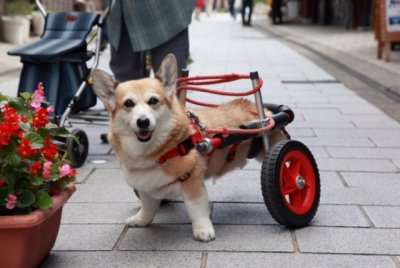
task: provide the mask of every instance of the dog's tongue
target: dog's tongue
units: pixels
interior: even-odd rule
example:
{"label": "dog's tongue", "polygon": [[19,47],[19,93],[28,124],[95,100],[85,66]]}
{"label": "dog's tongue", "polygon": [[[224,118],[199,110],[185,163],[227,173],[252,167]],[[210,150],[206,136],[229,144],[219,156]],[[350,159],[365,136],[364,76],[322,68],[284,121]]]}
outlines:
{"label": "dog's tongue", "polygon": [[138,138],[141,140],[146,140],[150,138],[151,136],[151,132],[149,131],[141,131],[137,133]]}

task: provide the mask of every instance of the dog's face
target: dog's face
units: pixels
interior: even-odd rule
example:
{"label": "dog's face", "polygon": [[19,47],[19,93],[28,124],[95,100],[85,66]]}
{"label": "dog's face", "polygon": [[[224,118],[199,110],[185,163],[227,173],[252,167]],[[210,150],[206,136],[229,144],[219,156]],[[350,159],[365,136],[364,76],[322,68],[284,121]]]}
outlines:
{"label": "dog's face", "polygon": [[118,129],[119,134],[132,135],[133,132],[140,143],[147,143],[151,141],[155,133],[165,129],[165,125],[168,121],[169,110],[176,91],[176,76],[177,70],[175,57],[169,54],[163,61],[155,78],[148,78],[120,83],[114,80],[114,78],[103,71],[99,70],[95,70],[91,73],[94,80],[94,89],[98,97],[102,100],[110,114],[110,121],[113,128]]}

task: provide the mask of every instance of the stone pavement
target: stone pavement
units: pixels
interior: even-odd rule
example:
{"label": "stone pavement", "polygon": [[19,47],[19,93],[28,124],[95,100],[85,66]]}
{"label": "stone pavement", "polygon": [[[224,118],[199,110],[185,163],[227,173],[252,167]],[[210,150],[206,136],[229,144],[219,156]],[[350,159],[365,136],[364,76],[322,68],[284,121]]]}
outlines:
{"label": "stone pavement", "polygon": [[[162,207],[149,228],[127,228],[124,224],[125,219],[137,211],[140,205],[132,191],[122,179],[115,156],[109,145],[101,144],[98,134],[106,131],[106,126],[91,124],[76,127],[83,128],[90,137],[90,148],[88,161],[79,171],[77,190],[64,209],[62,223],[56,245],[41,267],[400,267],[400,134],[400,124],[363,99],[315,64],[269,34],[258,31],[253,27],[243,28],[239,21],[233,21],[226,15],[214,15],[210,18],[202,17],[201,22],[193,21],[190,29],[192,65],[189,70],[192,75],[259,72],[264,81],[263,92],[264,102],[289,105],[294,111],[297,119],[287,128],[293,138],[301,141],[309,147],[316,158],[320,171],[322,192],[320,207],[310,227],[291,231],[275,223],[264,205],[260,188],[260,164],[252,160],[244,169],[235,171],[218,180],[215,185],[211,182],[207,182],[212,208],[212,218],[216,229],[217,239],[206,244],[195,242],[192,237],[188,216],[182,202],[174,202]],[[18,79],[13,71],[13,76],[1,75],[0,90],[15,92]],[[2,56],[5,52],[1,46],[0,68],[7,64],[18,67],[19,63]],[[236,84],[222,86],[231,89],[250,89],[250,82],[244,81]],[[219,102],[226,100],[192,93],[194,98]],[[108,51],[102,56],[101,67],[107,69]]]}

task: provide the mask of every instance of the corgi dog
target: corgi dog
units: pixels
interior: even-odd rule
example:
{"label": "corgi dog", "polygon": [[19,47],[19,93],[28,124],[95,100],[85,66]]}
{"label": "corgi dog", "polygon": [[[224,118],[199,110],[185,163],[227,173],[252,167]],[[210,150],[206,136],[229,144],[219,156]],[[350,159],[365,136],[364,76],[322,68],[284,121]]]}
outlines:
{"label": "corgi dog", "polygon": [[[242,167],[246,164],[248,154],[252,146],[252,139],[239,142],[234,158],[227,162],[227,157],[230,152],[230,147],[215,150],[212,154],[201,153],[192,147],[183,151],[178,149],[194,136],[196,131],[192,124],[187,112],[176,96],[177,66],[175,57],[171,54],[166,56],[154,78],[147,78],[124,82],[117,82],[110,74],[98,69],[92,71],[95,93],[101,99],[109,113],[109,127],[108,140],[118,157],[124,177],[128,184],[137,191],[141,201],[141,208],[136,214],[128,218],[125,222],[130,226],[140,227],[150,225],[162,199],[182,198],[192,222],[192,229],[194,237],[197,241],[207,242],[215,239],[215,232],[210,217],[210,208],[204,179],[218,177],[233,169]],[[219,106],[220,107],[201,109],[192,111],[201,123],[210,128],[226,127],[235,128],[258,118],[256,105],[247,100],[241,98]],[[284,133],[279,129],[267,136],[271,144],[286,138]],[[262,144],[258,143],[257,159],[261,160],[266,153]],[[268,117],[271,113],[266,111]]]}

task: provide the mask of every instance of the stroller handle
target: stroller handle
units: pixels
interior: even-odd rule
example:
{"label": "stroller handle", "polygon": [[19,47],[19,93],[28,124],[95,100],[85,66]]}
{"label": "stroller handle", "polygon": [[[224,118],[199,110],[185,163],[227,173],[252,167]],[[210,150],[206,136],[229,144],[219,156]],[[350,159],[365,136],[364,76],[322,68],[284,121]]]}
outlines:
{"label": "stroller handle", "polygon": [[37,6],[39,9],[39,10],[43,16],[44,17],[46,17],[47,13],[44,7],[40,1],[41,0],[35,0],[35,2]]}

